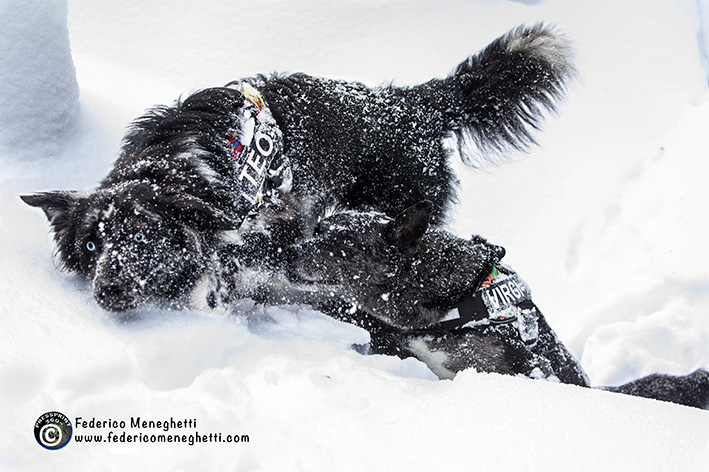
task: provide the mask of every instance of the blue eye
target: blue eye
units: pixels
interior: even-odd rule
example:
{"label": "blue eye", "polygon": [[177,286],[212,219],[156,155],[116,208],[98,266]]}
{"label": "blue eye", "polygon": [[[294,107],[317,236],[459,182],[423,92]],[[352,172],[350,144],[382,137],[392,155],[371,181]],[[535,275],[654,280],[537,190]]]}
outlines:
{"label": "blue eye", "polygon": [[137,232],[134,236],[133,240],[139,243],[145,242],[146,239],[143,233],[141,232]]}
{"label": "blue eye", "polygon": [[96,246],[94,242],[92,241],[88,241],[86,244],[86,246],[87,250],[92,252],[96,250]]}
{"label": "blue eye", "polygon": [[348,239],[344,241],[343,244],[348,247],[353,247],[355,245],[354,242]]}

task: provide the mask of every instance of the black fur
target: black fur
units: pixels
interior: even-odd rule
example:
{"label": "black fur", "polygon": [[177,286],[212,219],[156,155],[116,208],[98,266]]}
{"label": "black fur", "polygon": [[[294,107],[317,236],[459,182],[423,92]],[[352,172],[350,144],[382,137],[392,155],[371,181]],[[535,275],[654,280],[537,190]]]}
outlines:
{"label": "black fur", "polygon": [[689,375],[681,376],[674,376],[663,374],[652,374],[620,386],[612,387],[601,387],[603,390],[671,402],[703,409],[709,409],[709,372],[703,369],[699,369]]}
{"label": "black fur", "polygon": [[[574,73],[569,42],[547,25],[516,28],[458,66],[451,75],[416,86],[370,88],[362,84],[317,78],[302,74],[244,79],[261,92],[282,133],[285,156],[291,160],[293,177],[292,198],[299,205],[292,238],[309,233],[328,205],[340,203],[353,208],[372,207],[391,216],[424,198],[435,202],[433,220],[438,223],[453,196],[454,180],[443,141],[447,136],[470,137],[483,149],[523,148],[532,141],[531,131],[538,127],[545,110],[552,111]],[[208,262],[218,250],[224,230],[237,229],[253,206],[240,198],[237,181],[241,169],[232,157],[229,136],[239,135],[245,102],[240,91],[228,87],[203,90],[169,107],[156,107],[134,123],[124,139],[121,152],[111,172],[92,193],[52,192],[22,197],[28,204],[43,208],[53,226],[60,261],[65,269],[83,274],[92,282],[95,297],[103,308],[117,311],[132,308],[154,297],[180,298],[189,292],[208,269]],[[141,259],[133,257],[135,227],[149,226],[152,240],[141,247]],[[87,254],[85,244],[91,238],[96,239],[96,253]],[[476,158],[465,153],[470,163]]]}
{"label": "black fur", "polygon": [[[413,355],[425,362],[439,377],[450,378],[457,372],[472,367],[481,371],[557,378],[566,383],[588,385],[588,380],[577,362],[558,339],[540,312],[531,304],[525,308],[525,316],[518,321],[533,332],[533,343],[520,337],[512,325],[494,325],[482,323],[476,326],[444,331],[436,325],[462,300],[472,295],[486,276],[504,255],[504,249],[476,236],[469,240],[459,238],[446,231],[429,227],[433,204],[426,200],[409,208],[393,219],[376,212],[342,212],[321,221],[315,236],[295,246],[290,276],[294,283],[319,290],[321,298],[311,293],[311,303],[340,319],[347,317],[348,307],[355,307],[393,329],[373,326],[373,347],[376,352],[392,353],[392,348],[403,354]],[[331,303],[332,293],[343,302],[338,306]]]}
{"label": "black fur", "polygon": [[563,96],[567,82],[574,76],[570,43],[548,26],[538,24],[532,27],[518,27],[495,41],[486,48],[457,66],[450,76],[411,87],[382,87],[373,89],[361,84],[318,78],[302,74],[257,78],[251,83],[263,93],[284,133],[285,147],[294,160],[294,194],[304,207],[303,212],[317,220],[325,208],[338,203],[352,209],[368,205],[391,216],[424,199],[435,202],[433,221],[439,224],[453,196],[453,178],[443,140],[452,135],[458,138],[462,157],[472,163],[476,158],[463,144],[471,137],[481,150],[498,151],[508,148],[524,148],[533,141],[531,131],[539,127],[545,110],[554,111],[557,100]]}
{"label": "black fur", "polygon": [[448,311],[464,298],[471,294],[505,251],[478,237],[464,242],[446,231],[438,230],[427,231],[433,207],[430,201],[424,201],[409,208],[392,220],[382,213],[348,211],[339,213],[320,222],[315,236],[295,247],[296,258],[292,265],[292,277],[299,282],[312,283],[334,291],[341,298],[358,306],[390,325],[402,328],[425,328],[440,321]]}
{"label": "black fur", "polygon": [[[518,318],[512,323],[497,324],[486,319],[452,329],[439,324],[450,310],[479,287],[483,279],[504,255],[504,250],[478,237],[466,240],[439,229],[427,229],[432,210],[430,201],[412,206],[394,219],[377,212],[342,212],[321,221],[316,235],[294,246],[290,278],[310,295],[309,302],[334,317],[362,326],[370,331],[372,352],[406,357],[414,356],[427,364],[440,378],[451,378],[464,369],[557,380],[563,383],[589,387],[588,378],[581,366],[559,339],[531,300],[520,303]],[[701,369],[691,375],[678,377],[655,374],[618,387],[603,388],[610,391],[657,399],[700,408],[709,408],[709,373]],[[510,273],[512,269],[500,268]]]}
{"label": "black fur", "polygon": [[[58,194],[41,194],[23,197],[28,204],[43,207],[55,231],[55,238],[64,268],[84,274],[93,284],[94,299],[105,309],[115,311],[129,310],[147,301],[171,301],[184,304],[189,291],[184,289],[193,286],[211,258],[211,249],[219,244],[218,232],[214,227],[221,215],[214,209],[184,196],[158,193],[148,184],[134,183],[119,188],[100,189],[82,198],[72,193]],[[212,213],[209,217],[200,214],[205,211]]]}

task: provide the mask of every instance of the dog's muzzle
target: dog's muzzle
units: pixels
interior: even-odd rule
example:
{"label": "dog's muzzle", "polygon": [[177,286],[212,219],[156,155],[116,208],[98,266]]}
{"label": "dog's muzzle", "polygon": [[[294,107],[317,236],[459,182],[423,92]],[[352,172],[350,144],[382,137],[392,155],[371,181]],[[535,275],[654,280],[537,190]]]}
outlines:
{"label": "dog's muzzle", "polygon": [[94,297],[98,304],[104,309],[108,311],[118,312],[130,310],[136,308],[139,303],[139,299],[137,291],[132,287],[127,286],[124,282],[116,278],[110,279],[102,279],[95,281],[93,289]]}

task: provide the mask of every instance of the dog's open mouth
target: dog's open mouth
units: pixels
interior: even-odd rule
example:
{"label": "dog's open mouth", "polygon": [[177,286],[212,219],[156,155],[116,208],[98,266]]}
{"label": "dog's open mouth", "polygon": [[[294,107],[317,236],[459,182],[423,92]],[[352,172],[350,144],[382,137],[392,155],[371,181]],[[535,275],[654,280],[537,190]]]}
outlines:
{"label": "dog's open mouth", "polygon": [[322,278],[309,272],[306,268],[299,264],[295,264],[287,269],[287,277],[290,282],[304,288],[306,287],[313,290],[320,288],[326,288],[327,285]]}
{"label": "dog's open mouth", "polygon": [[288,270],[288,278],[291,282],[310,285],[314,285],[320,282],[320,279],[306,272],[295,268],[291,268],[291,270]]}

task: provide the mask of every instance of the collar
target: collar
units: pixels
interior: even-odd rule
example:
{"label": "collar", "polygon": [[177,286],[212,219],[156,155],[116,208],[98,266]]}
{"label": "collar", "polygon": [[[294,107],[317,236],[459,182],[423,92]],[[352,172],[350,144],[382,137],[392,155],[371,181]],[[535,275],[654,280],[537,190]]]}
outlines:
{"label": "collar", "polygon": [[449,311],[444,319],[432,327],[437,330],[451,330],[468,326],[472,326],[480,324],[485,324],[489,318],[489,314],[480,296],[478,290],[475,293],[465,298]]}
{"label": "collar", "polygon": [[244,97],[245,101],[251,103],[252,106],[258,110],[257,114],[261,112],[265,106],[265,103],[261,94],[256,88],[249,84],[245,82],[240,83],[241,92]]}
{"label": "collar", "polygon": [[472,295],[465,298],[449,311],[444,319],[431,328],[438,330],[449,330],[480,325],[493,324],[503,324],[515,321],[520,313],[520,305],[531,301],[531,291],[525,282],[509,267],[498,265],[492,268],[490,272],[483,280]]}
{"label": "collar", "polygon": [[235,186],[245,205],[252,209],[259,205],[264,194],[269,190],[276,189],[282,192],[289,192],[292,186],[292,173],[290,163],[283,150],[283,134],[271,113],[261,93],[252,85],[244,81],[231,83],[226,86],[239,91],[244,97],[243,105],[236,111],[236,123],[233,131],[226,137],[231,147],[231,156],[236,163],[236,179]]}

